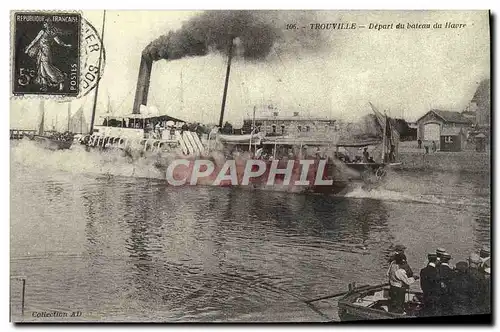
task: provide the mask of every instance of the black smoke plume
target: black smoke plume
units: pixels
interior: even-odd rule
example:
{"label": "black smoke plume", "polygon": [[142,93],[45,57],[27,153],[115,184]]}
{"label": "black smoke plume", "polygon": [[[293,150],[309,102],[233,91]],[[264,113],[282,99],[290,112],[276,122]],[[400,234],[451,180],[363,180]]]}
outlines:
{"label": "black smoke plume", "polygon": [[[286,37],[284,33],[286,22],[292,22],[296,19],[304,19],[304,12],[253,11],[207,11],[189,20],[177,31],[171,31],[150,43],[143,51],[143,56],[155,61],[162,59],[174,60],[189,56],[202,56],[214,50],[227,54],[230,44],[235,38],[239,38],[242,56],[248,60],[262,60],[268,55],[275,44],[286,42]],[[303,38],[309,45],[315,36],[308,35]],[[294,43],[296,43],[297,36],[301,36],[294,31]]]}

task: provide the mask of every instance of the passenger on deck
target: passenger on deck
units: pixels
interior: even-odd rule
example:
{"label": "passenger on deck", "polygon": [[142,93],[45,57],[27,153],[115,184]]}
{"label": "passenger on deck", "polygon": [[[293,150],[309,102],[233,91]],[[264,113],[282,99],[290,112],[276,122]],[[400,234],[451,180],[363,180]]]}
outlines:
{"label": "passenger on deck", "polygon": [[368,149],[369,148],[365,147],[363,153],[363,161],[364,163],[368,163],[369,161],[369,156]]}
{"label": "passenger on deck", "polygon": [[421,288],[423,292],[423,300],[424,308],[421,312],[422,316],[432,316],[436,315],[437,311],[437,307],[439,292],[439,281],[437,269],[436,265],[437,257],[436,253],[428,253],[428,262],[427,266],[420,271],[420,282]]}
{"label": "passenger on deck", "polygon": [[437,150],[436,142],[434,141],[432,141],[432,152],[436,152]]}
{"label": "passenger on deck", "polygon": [[256,150],[255,155],[255,159],[260,159],[262,155],[263,151],[263,147],[262,146],[258,146],[260,147]]}
{"label": "passenger on deck", "polygon": [[404,258],[404,254],[399,253],[395,255],[394,260],[389,269],[388,274],[390,287],[389,294],[390,298],[389,311],[396,313],[405,313],[404,310],[405,294],[410,285],[416,281],[413,277],[408,277],[406,272],[403,266],[407,264]]}
{"label": "passenger on deck", "polygon": [[451,259],[451,255],[447,253],[443,253],[441,256],[441,262],[438,267],[438,271],[440,286],[438,306],[440,315],[453,315],[453,300],[451,290],[451,283],[453,279],[454,275],[453,269],[449,266],[449,262]]}
{"label": "passenger on deck", "polygon": [[395,145],[391,145],[389,155],[389,162],[394,163],[396,161],[395,152]]}

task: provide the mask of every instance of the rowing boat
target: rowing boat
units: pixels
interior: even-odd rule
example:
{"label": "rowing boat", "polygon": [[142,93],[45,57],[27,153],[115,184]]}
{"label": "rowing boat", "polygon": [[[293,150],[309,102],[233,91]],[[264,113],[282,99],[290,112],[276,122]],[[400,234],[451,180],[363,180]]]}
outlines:
{"label": "rowing boat", "polygon": [[389,285],[387,284],[367,285],[359,287],[349,287],[352,289],[338,301],[338,310],[339,316],[342,321],[364,320],[393,319],[415,318],[423,307],[421,300],[422,292],[407,291],[404,305],[405,313],[399,313],[389,312]]}

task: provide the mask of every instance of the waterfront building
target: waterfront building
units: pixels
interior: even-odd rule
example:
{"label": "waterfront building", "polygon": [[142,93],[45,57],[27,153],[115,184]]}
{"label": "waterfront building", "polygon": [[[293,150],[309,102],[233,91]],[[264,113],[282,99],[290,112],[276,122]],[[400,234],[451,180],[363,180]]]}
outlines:
{"label": "waterfront building", "polygon": [[440,151],[456,152],[461,151],[465,148],[467,137],[462,128],[460,127],[447,127],[442,129],[440,139]]}
{"label": "waterfront building", "polygon": [[440,143],[440,139],[442,135],[442,131],[447,128],[461,128],[463,133],[467,135],[472,128],[474,122],[459,112],[446,111],[434,109],[432,109],[417,120],[417,137],[424,141],[435,141],[437,145]]}
{"label": "waterfront building", "polygon": [[279,108],[272,105],[268,105],[264,107],[256,107],[255,112],[255,118],[252,114],[243,119],[243,133],[251,133],[254,121],[256,130],[264,133],[268,136],[285,136],[302,137],[316,135],[328,136],[333,135],[339,128],[336,120],[315,116],[309,116],[305,111],[285,110]]}

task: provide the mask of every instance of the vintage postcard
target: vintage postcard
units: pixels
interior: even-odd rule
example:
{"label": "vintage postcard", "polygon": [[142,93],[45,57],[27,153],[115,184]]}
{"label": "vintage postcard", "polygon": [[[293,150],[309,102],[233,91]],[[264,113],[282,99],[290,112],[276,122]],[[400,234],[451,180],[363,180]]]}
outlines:
{"label": "vintage postcard", "polygon": [[11,11],[10,81],[10,318],[14,323],[133,322],[335,322],[399,322],[411,324],[443,321],[491,324],[491,180],[490,13],[484,10],[456,11],[255,11],[131,11],[99,10],[85,11]]}

